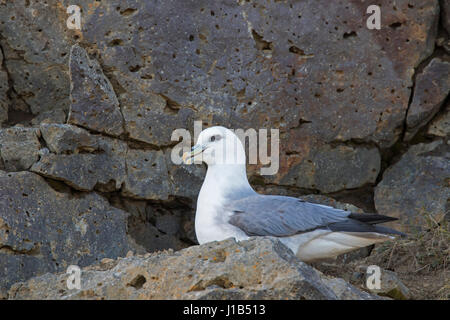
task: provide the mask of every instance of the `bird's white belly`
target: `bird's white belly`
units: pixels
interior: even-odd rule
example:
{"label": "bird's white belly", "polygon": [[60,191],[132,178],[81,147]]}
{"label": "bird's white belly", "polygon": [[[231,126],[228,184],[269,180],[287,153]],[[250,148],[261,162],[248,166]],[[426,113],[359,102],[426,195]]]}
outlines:
{"label": "bird's white belly", "polygon": [[332,258],[347,252],[376,243],[385,241],[391,238],[388,236],[379,234],[369,233],[365,236],[358,234],[354,234],[342,232],[333,232],[325,230],[317,230],[315,231],[309,232],[289,237],[279,238],[281,241],[295,253],[297,257],[306,262],[327,258]]}

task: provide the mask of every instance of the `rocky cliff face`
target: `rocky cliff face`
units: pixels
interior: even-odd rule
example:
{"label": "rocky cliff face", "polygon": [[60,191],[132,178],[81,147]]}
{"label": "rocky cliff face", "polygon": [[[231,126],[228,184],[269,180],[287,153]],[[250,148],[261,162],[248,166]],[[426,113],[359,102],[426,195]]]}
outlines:
{"label": "rocky cliff face", "polygon": [[140,252],[168,249],[181,249],[196,243],[193,225],[195,202],[205,171],[203,166],[176,166],[170,159],[172,131],[178,128],[193,130],[193,120],[201,120],[205,126],[222,125],[232,128],[275,128],[280,130],[280,169],[275,176],[259,176],[259,165],[249,165],[250,181],[261,192],[296,195],[319,194],[400,218],[397,227],[407,231],[421,229],[429,219],[440,222],[448,211],[450,169],[448,153],[449,125],[448,105],[450,58],[448,1],[426,0],[378,1],[382,9],[381,30],[366,29],[366,4],[358,1],[202,1],[79,1],[82,17],[81,30],[71,30],[66,27],[68,1],[40,1],[0,1],[0,287],[7,289],[15,282],[48,272],[61,272],[71,264],[86,266],[104,259],[123,256],[129,250]]}

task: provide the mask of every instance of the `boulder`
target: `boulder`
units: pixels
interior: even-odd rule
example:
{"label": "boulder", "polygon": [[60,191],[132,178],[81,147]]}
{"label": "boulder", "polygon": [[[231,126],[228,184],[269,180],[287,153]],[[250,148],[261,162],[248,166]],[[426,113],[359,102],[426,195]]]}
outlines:
{"label": "boulder", "polygon": [[446,206],[450,197],[450,188],[448,184],[450,177],[449,154],[449,147],[447,141],[438,140],[433,142],[414,145],[403,155],[399,161],[385,171],[381,181],[375,189],[374,201],[378,213],[400,218],[393,225],[404,231],[418,230],[427,226],[427,221],[439,221],[445,216]]}
{"label": "boulder", "polygon": [[120,189],[126,177],[126,163],[125,159],[128,148],[126,143],[120,140],[98,135],[92,135],[85,130],[71,125],[61,124],[44,124],[40,127],[43,129],[43,137],[47,144],[51,152],[41,156],[38,162],[33,165],[30,170],[34,172],[53,179],[63,181],[70,186],[78,190],[85,191],[90,191],[95,188],[102,191],[114,191]]}
{"label": "boulder", "polygon": [[35,161],[36,162],[39,158],[39,152],[41,145],[39,141],[40,131],[35,128],[26,128],[17,126],[8,128],[0,129],[0,156],[3,160],[5,171],[20,171],[29,169]]}
{"label": "boulder", "polygon": [[296,258],[291,251],[277,240],[266,238],[254,238],[246,241],[238,242],[232,239],[195,246],[175,252],[171,250],[142,256],[132,256],[83,269],[81,273],[81,288],[69,290],[66,285],[67,274],[48,274],[14,285],[9,292],[9,299],[189,299],[374,299],[375,297],[352,286],[341,279],[331,279]]}
{"label": "boulder", "polygon": [[111,135],[118,136],[123,132],[123,120],[118,101],[113,88],[107,77],[103,73],[100,64],[94,59],[90,59],[84,49],[78,45],[74,45],[71,49],[69,62],[70,68],[71,92],[70,91],[71,105],[67,123],[74,124]]}
{"label": "boulder", "polygon": [[362,271],[363,274],[365,274],[365,280],[363,286],[370,292],[374,294],[391,298],[397,300],[406,300],[411,298],[411,294],[409,289],[405,286],[396,273],[390,270],[380,269],[380,288],[367,288],[367,277],[371,276],[366,272],[367,268],[366,266],[360,266],[358,269]]}
{"label": "boulder", "polygon": [[53,189],[41,176],[28,172],[9,173],[0,171],[0,206],[1,210],[0,221],[0,288],[8,288],[11,284],[48,272],[56,272],[65,270],[71,264],[86,266],[94,263],[106,257],[113,258],[124,256],[131,249],[136,250],[140,249],[127,235],[127,213],[111,206],[107,200],[95,193],[81,193],[73,194]]}
{"label": "boulder", "polygon": [[450,63],[442,60],[438,58],[434,58],[424,69],[422,73],[417,76],[415,86],[412,102],[409,108],[406,120],[407,127],[407,131],[405,135],[405,140],[410,140],[418,130],[430,121],[439,110],[442,104],[450,91]]}

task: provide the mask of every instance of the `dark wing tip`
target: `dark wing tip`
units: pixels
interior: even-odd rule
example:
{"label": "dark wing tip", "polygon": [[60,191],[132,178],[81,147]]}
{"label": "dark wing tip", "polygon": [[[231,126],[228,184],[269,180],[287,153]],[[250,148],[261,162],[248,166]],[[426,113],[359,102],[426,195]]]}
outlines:
{"label": "dark wing tip", "polygon": [[398,218],[383,215],[372,213],[362,213],[364,214],[356,213],[350,213],[348,217],[349,218],[362,222],[370,224],[376,224],[398,220]]}

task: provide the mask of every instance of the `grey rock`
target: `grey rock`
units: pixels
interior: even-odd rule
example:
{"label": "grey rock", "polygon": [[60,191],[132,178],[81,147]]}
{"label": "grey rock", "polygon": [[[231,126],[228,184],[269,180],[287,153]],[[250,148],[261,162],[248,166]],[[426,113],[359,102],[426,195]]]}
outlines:
{"label": "grey rock", "polygon": [[437,115],[430,123],[427,130],[427,134],[432,136],[443,137],[448,137],[450,134],[450,101],[448,104],[447,102],[446,110],[440,114]]}
{"label": "grey rock", "polygon": [[[372,293],[398,300],[406,300],[411,298],[411,294],[409,290],[398,277],[396,273],[392,271],[381,269],[380,280],[380,288],[368,288],[368,291]],[[360,267],[360,269],[366,269],[366,267]],[[366,284],[367,277],[364,282]],[[366,272],[366,277],[369,276]]]}
{"label": "grey rock", "polygon": [[144,256],[135,256],[119,260],[110,270],[100,266],[87,268],[82,271],[81,289],[67,290],[65,284],[66,274],[47,274],[13,286],[9,292],[9,299],[188,299],[359,299],[376,299],[376,297],[358,290],[344,281],[330,279],[296,258],[289,249],[276,240],[265,238],[256,238],[238,243],[232,239],[195,246],[175,252],[167,251]]}
{"label": "grey rock", "polygon": [[29,169],[39,158],[39,150],[41,147],[38,137],[40,133],[38,129],[34,128],[26,128],[17,126],[15,127],[0,129],[0,156],[3,160],[4,166],[6,171],[20,171]]}
{"label": "grey rock", "polygon": [[40,126],[43,130],[43,137],[51,151],[56,152],[42,155],[39,160],[32,166],[30,170],[41,175],[54,179],[63,181],[74,188],[83,191],[90,191],[95,188],[101,191],[114,191],[120,189],[125,180],[127,172],[125,159],[128,148],[125,142],[100,135],[92,135],[85,130],[69,125],[44,125]]}
{"label": "grey rock", "polygon": [[42,111],[31,119],[31,125],[34,126],[39,126],[40,124],[47,123],[54,123],[58,124],[65,123],[66,121],[67,116],[67,112],[61,109],[56,109],[52,110]]}
{"label": "grey rock", "polygon": [[344,280],[340,278],[324,278],[324,282],[329,286],[340,300],[376,300],[373,295],[358,289]]}
{"label": "grey rock", "polygon": [[403,155],[399,161],[384,172],[382,180],[376,187],[374,199],[376,208],[378,213],[400,218],[392,224],[403,231],[417,230],[427,226],[426,221],[434,220],[439,222],[445,215],[447,202],[450,197],[450,188],[447,183],[450,178],[449,153],[449,147],[446,141],[439,140],[431,143],[414,145]]}
{"label": "grey rock", "polygon": [[171,159],[171,149],[165,152],[166,161],[171,181],[172,181],[172,186],[171,194],[175,196],[188,198],[194,200],[198,199],[197,198],[206,173],[206,166],[202,165],[195,165],[175,164]]}
{"label": "grey rock", "polygon": [[344,189],[348,189],[357,188],[369,183],[374,183],[379,173],[381,160],[378,148],[341,145],[334,147],[327,145],[316,144],[313,149],[300,154],[295,154],[283,161],[288,161],[290,165],[289,173],[283,177],[280,181],[275,180],[275,182],[285,185],[294,185],[298,187],[310,189],[316,189],[326,193],[335,192]]}
{"label": "grey rock", "polygon": [[[179,110],[168,106],[169,102],[159,95],[149,93],[143,102],[139,106],[135,106],[128,101],[122,102],[126,130],[130,138],[154,145],[168,145],[172,143],[170,139],[173,131],[179,128],[188,128],[193,126],[194,113],[192,109],[186,108]],[[120,96],[122,100],[127,99],[127,93]]]}
{"label": "grey rock", "polygon": [[108,201],[95,193],[81,194],[69,194],[55,190],[41,176],[28,172],[8,173],[0,171],[0,248],[0,287],[7,288],[15,282],[23,281],[31,277],[49,272],[62,272],[70,265],[86,266],[107,257],[112,258],[125,255],[128,250],[135,248],[133,243],[128,239],[126,222],[127,214],[123,211],[109,205]]}
{"label": "grey rock", "polygon": [[121,140],[99,135],[92,134],[84,129],[72,125],[62,124],[41,124],[43,138],[51,152],[40,157],[39,161],[32,166],[31,171],[50,178],[63,181],[74,188],[83,191],[90,191],[94,189],[102,191],[113,191],[122,189],[122,195],[136,199],[167,200],[172,191],[172,183],[169,176],[165,157],[163,151],[133,149],[128,147],[127,143]]}
{"label": "grey rock", "polygon": [[10,72],[10,79],[15,92],[26,103],[32,114],[36,115],[42,112],[52,111],[68,113],[69,105],[69,88],[68,61],[70,44],[77,32],[69,30],[66,25],[67,14],[66,9],[67,1],[28,2],[2,1],[0,12],[0,32],[2,36],[0,43],[5,56],[5,65]]}
{"label": "grey rock", "polygon": [[420,128],[429,122],[439,110],[442,104],[450,91],[450,63],[442,60],[438,58],[434,58],[424,69],[422,73],[417,76],[416,81],[413,98],[406,119],[407,127],[407,131],[405,136],[405,140],[410,140]]}
{"label": "grey rock", "polygon": [[61,154],[69,153],[92,152],[99,149],[99,138],[85,130],[76,126],[65,124],[50,124],[44,123],[40,125],[40,129],[42,136],[51,152]]}
{"label": "grey rock", "polygon": [[156,199],[167,200],[171,191],[172,185],[169,179],[168,171],[165,157],[163,151],[149,150],[128,149],[126,159],[127,173],[122,190],[123,195],[138,199]]}
{"label": "grey rock", "polygon": [[94,59],[90,59],[84,49],[78,45],[74,45],[71,49],[70,56],[71,104],[70,110],[68,118],[68,123],[79,125],[96,131],[105,133],[116,136],[120,135],[123,131],[123,120],[118,101],[113,88],[107,77],[103,74],[100,64]]}

